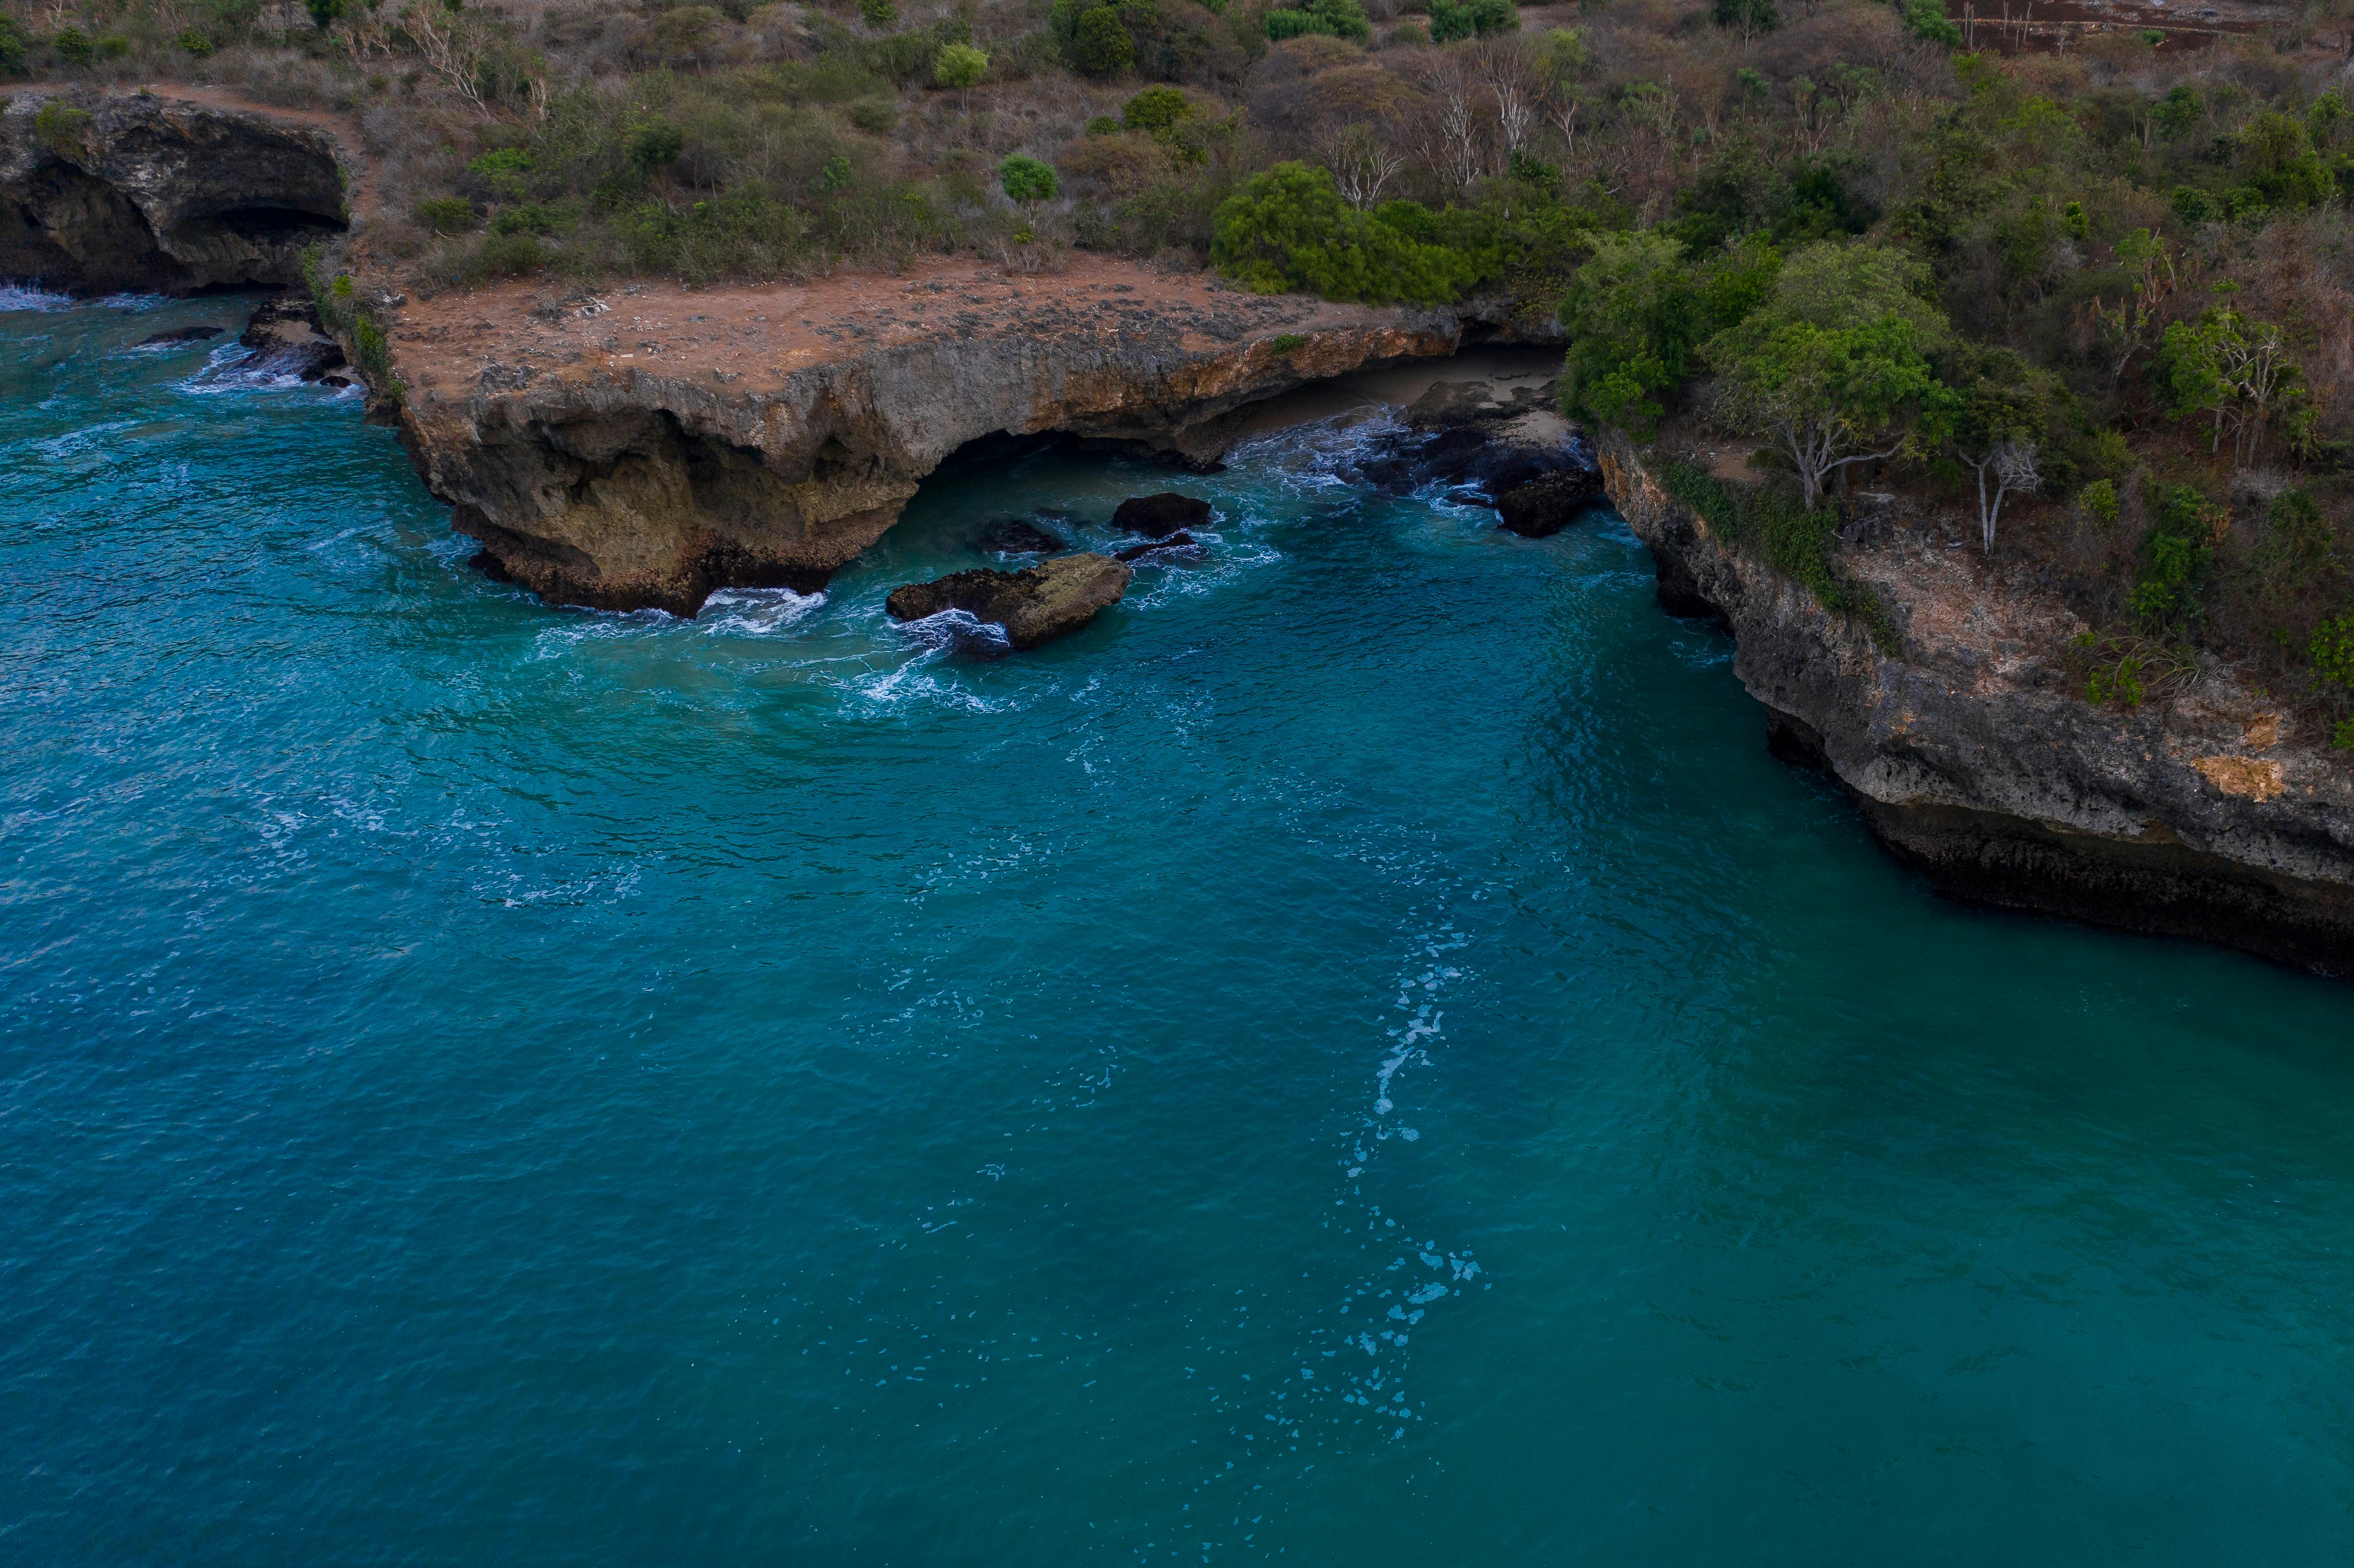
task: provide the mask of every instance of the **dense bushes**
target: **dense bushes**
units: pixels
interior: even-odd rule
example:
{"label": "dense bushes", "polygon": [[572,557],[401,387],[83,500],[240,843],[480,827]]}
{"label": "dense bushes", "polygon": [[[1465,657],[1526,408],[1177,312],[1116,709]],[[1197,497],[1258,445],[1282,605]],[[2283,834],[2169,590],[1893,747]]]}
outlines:
{"label": "dense bushes", "polygon": [[1306,290],[1337,301],[1437,303],[1456,300],[1477,281],[1478,270],[1471,257],[1442,241],[1427,210],[1401,201],[1367,213],[1347,204],[1326,171],[1290,162],[1257,175],[1216,211],[1212,263],[1244,287],[1265,293]]}

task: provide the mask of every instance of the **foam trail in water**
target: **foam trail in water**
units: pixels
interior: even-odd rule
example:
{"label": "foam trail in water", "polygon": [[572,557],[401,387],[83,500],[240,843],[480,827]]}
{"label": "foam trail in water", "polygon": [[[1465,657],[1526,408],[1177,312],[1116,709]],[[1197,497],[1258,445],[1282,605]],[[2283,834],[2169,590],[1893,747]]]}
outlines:
{"label": "foam trail in water", "polygon": [[769,636],[783,630],[807,617],[827,601],[824,592],[801,594],[788,588],[724,588],[715,591],[706,600],[695,621],[705,635]]}

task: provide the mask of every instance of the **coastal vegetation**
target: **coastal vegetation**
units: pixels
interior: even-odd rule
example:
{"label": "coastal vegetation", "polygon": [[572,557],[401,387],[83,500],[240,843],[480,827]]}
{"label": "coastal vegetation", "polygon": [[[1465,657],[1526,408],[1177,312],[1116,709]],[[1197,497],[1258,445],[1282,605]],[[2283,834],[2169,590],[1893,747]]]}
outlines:
{"label": "coastal vegetation", "polygon": [[2253,30],[2066,26],[2032,33],[1928,0],[1628,0],[1517,8],[1507,0],[1159,0],[606,5],[557,0],[100,0],[84,6],[0,0],[0,73],[108,84],[180,77],[353,117],[376,164],[385,207],[361,236],[366,255],[431,289],[521,276],[557,288],[636,273],[695,281],[790,277],[965,253],[1034,270],[1083,249],[1219,271],[1238,288],[1413,306],[1480,301],[1490,317],[1565,333],[1565,411],[1679,450],[1709,430],[1752,447],[1758,500],[1699,471],[1678,482],[1833,605],[1858,603],[1835,568],[1835,511],[1860,483],[1908,491],[1971,517],[1982,571],[2063,595],[2095,630],[2078,664],[2092,700],[2142,700],[2149,671],[2233,661],[2336,736],[2354,742],[2354,113],[2346,74],[2354,32],[2345,0],[2280,5]]}

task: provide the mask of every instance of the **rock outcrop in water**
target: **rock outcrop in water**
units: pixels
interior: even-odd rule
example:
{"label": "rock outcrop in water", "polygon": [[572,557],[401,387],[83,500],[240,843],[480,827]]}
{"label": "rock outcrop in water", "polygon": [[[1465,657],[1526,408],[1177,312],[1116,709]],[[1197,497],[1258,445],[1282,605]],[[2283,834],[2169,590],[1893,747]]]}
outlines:
{"label": "rock outcrop in water", "polygon": [[1558,532],[1602,497],[1602,479],[1577,433],[1555,409],[1553,383],[1505,391],[1480,381],[1439,381],[1406,410],[1407,434],[1382,457],[1363,466],[1364,478],[1384,490],[1401,494],[1436,482],[1461,488],[1497,508],[1501,528],[1538,539]]}
{"label": "rock outcrop in water", "polygon": [[1224,452],[1243,407],[1306,383],[1389,361],[1451,354],[1464,338],[1465,319],[1451,312],[1369,308],[1234,293],[1202,277],[1163,277],[1129,263],[1082,258],[1064,276],[1016,277],[966,263],[939,265],[902,279],[822,280],[807,286],[689,291],[656,286],[550,302],[520,286],[409,303],[392,328],[392,367],[409,388],[398,416],[419,470],[508,576],[557,602],[691,612],[720,585],[815,587],[889,529],[922,479],[957,449],[983,437],[1058,431],[1198,466]]}
{"label": "rock outcrop in water", "polygon": [[1100,554],[1082,553],[1065,556],[1013,574],[986,568],[958,573],[928,583],[902,586],[888,596],[885,610],[897,620],[918,620],[950,610],[962,610],[982,622],[1001,626],[1014,651],[1027,650],[1077,630],[1122,597],[1132,575],[1129,566]]}
{"label": "rock outcrop in water", "polygon": [[2204,938],[2339,976],[2354,977],[2354,773],[2341,758],[2293,740],[2290,716],[2220,670],[2210,672],[2187,693],[2127,712],[2088,707],[2059,653],[2083,626],[2056,600],[1980,586],[1964,555],[1903,534],[1843,553],[1842,562],[1893,609],[1902,653],[1883,653],[1862,627],[1824,611],[1808,590],[1716,536],[1704,520],[1670,496],[1628,440],[1612,432],[1599,452],[1611,499],[1655,554],[1661,601],[1673,610],[1718,616],[1737,639],[1736,674],[1767,710],[1769,742],[1782,757],[1820,767],[1850,794],[1880,842],[1947,893],[1968,901],[2152,933]]}
{"label": "rock outcrop in water", "polygon": [[0,110],[0,276],[78,292],[132,291],[186,293],[211,287],[299,284],[302,247],[343,233],[347,224],[345,189],[332,142],[322,132],[250,114],[155,97],[20,93]]}

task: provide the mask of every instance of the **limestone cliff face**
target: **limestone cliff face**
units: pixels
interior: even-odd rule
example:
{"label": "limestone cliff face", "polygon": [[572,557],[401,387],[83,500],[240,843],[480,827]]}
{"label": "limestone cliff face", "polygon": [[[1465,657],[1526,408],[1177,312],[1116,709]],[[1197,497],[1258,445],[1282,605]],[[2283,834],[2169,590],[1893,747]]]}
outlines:
{"label": "limestone cliff face", "polygon": [[[978,437],[1055,431],[1136,445],[1189,464],[1213,461],[1226,447],[1227,417],[1250,401],[1375,362],[1453,352],[1463,329],[1447,313],[1384,311],[1228,294],[1193,280],[1159,284],[1171,298],[1131,302],[1134,286],[1076,276],[1013,281],[965,270],[946,302],[926,292],[941,280],[864,284],[900,302],[870,329],[846,303],[800,304],[792,291],[652,291],[523,313],[505,300],[450,304],[443,318],[407,309],[393,334],[394,369],[411,387],[399,414],[406,439],[431,489],[456,505],[458,526],[480,538],[494,567],[556,602],[692,612],[718,586],[816,585],[880,536],[938,462]],[[1103,278],[1150,278],[1130,266]]]}
{"label": "limestone cliff face", "polygon": [[333,142],[320,132],[245,113],[158,98],[21,92],[0,111],[0,278],[31,280],[81,293],[131,290],[184,293],[210,287],[300,282],[299,252],[307,243],[343,233],[348,217]]}
{"label": "limestone cliff face", "polygon": [[1614,503],[1654,552],[1662,599],[1673,610],[1719,614],[1737,638],[1736,674],[1768,711],[1770,740],[1783,755],[1821,766],[1846,789],[1884,845],[1959,898],[2144,931],[2210,939],[2339,976],[2354,977],[2354,772],[2339,757],[2288,740],[2288,715],[2217,671],[2179,697],[2127,711],[2090,708],[2056,655],[2081,627],[2062,605],[1980,589],[1956,554],[1903,539],[1851,552],[1847,564],[1893,606],[1903,637],[1902,656],[1883,655],[1862,629],[1823,611],[1806,589],[1716,539],[1703,520],[1669,495],[1623,435],[1610,434],[1599,454]]}

